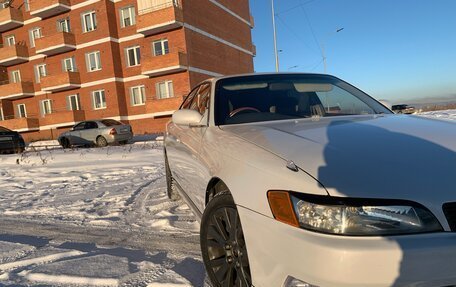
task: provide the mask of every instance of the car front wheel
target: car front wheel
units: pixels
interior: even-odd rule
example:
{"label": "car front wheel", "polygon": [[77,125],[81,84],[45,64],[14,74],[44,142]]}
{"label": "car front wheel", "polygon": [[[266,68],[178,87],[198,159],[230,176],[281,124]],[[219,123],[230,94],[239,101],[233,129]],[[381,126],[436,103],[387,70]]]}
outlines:
{"label": "car front wheel", "polygon": [[238,212],[233,199],[229,193],[220,193],[213,198],[207,206],[202,218],[201,225],[200,239],[203,259],[207,272],[212,283],[215,287],[228,286],[234,286],[238,287],[243,286],[247,287],[252,285],[248,256],[242,228]]}

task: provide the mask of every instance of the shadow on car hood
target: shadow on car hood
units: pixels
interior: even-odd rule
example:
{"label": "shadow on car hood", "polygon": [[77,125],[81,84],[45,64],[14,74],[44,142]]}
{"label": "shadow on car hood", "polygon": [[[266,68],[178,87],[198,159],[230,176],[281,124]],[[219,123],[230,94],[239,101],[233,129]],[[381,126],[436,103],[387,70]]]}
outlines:
{"label": "shadow on car hood", "polygon": [[255,123],[229,126],[222,126],[223,130],[234,134],[287,160],[292,160],[302,169],[320,181],[331,195],[370,198],[390,198],[429,201],[434,197],[436,205],[448,201],[456,201],[456,123],[411,116],[383,115],[369,116],[346,116],[298,120]]}

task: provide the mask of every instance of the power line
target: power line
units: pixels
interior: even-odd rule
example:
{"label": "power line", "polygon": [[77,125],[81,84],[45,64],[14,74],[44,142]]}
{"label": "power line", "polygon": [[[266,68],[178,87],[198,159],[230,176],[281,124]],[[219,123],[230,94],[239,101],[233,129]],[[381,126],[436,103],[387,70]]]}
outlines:
{"label": "power line", "polygon": [[304,2],[285,10],[277,13],[275,14],[277,15],[286,13],[298,8],[304,6],[313,2],[318,1],[316,0],[311,0]]}
{"label": "power line", "polygon": [[316,36],[311,22],[310,19],[307,14],[306,9],[305,11],[304,7],[301,7],[302,10],[306,19],[308,24],[311,31],[311,33],[315,42],[315,43],[319,49],[322,56],[323,58],[323,52],[320,44]]}
{"label": "power line", "polygon": [[299,40],[299,42],[303,44],[308,48],[313,51],[318,53],[316,50],[309,45],[308,45],[306,41],[297,34],[282,18],[278,15],[276,15],[277,18],[282,25],[287,29],[288,29],[291,34]]}

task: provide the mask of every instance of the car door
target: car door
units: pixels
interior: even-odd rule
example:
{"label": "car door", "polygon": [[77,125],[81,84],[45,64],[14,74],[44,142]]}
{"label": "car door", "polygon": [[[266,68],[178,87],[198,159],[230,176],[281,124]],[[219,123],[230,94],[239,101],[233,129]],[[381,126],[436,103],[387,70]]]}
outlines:
{"label": "car door", "polygon": [[211,87],[210,83],[203,83],[197,89],[194,89],[180,109],[192,109],[198,111],[203,117],[201,126],[193,127],[178,125],[172,125],[170,132],[172,139],[172,150],[168,150],[169,145],[167,144],[168,158],[170,166],[174,176],[189,198],[202,211],[205,204],[205,192],[207,181],[207,170],[199,155],[201,148],[202,139],[207,128],[208,122],[208,109]]}
{"label": "car door", "polygon": [[72,129],[68,134],[68,138],[71,144],[74,145],[80,145],[84,144],[82,139],[81,136],[81,130],[83,130],[85,126],[85,122],[80,122],[72,128]]}
{"label": "car door", "polygon": [[84,144],[92,144],[96,142],[96,139],[99,134],[99,128],[98,124],[94,121],[87,121],[85,124],[84,128],[85,129],[81,130],[81,137],[84,142]]}

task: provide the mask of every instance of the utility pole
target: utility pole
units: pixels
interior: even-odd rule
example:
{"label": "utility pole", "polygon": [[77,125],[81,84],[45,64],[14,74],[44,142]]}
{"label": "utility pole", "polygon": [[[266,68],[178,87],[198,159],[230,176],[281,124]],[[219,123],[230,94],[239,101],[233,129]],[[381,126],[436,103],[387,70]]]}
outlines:
{"label": "utility pole", "polygon": [[[323,58],[324,68],[324,72],[326,75],[327,71],[327,61],[325,49],[325,43],[323,42],[321,42],[322,58]],[[325,40],[326,42],[331,34],[333,34],[338,33],[345,29],[342,27],[333,32],[330,32],[330,34],[328,34],[326,40]]]}
{"label": "utility pole", "polygon": [[274,46],[275,60],[275,64],[276,72],[279,72],[279,59],[277,45],[277,37],[275,19],[274,0],[271,0],[272,17],[273,31]]}

